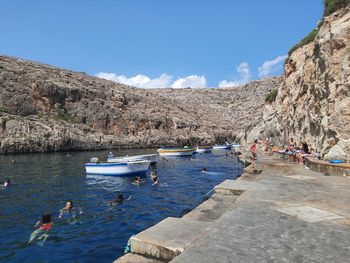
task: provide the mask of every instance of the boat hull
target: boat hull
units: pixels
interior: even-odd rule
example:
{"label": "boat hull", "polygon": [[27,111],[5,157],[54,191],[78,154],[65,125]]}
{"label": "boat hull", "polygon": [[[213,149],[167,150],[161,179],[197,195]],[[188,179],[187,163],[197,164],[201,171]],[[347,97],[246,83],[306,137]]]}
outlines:
{"label": "boat hull", "polygon": [[214,148],[212,149],[220,149],[227,150],[231,149],[231,145],[216,145],[212,147]]}
{"label": "boat hull", "polygon": [[146,155],[142,155],[128,156],[118,157],[108,158],[107,161],[109,163],[126,161],[130,161],[143,160],[150,161],[150,164],[153,165],[157,163],[159,158],[158,159],[158,154],[148,154]]}
{"label": "boat hull", "polygon": [[212,152],[213,147],[206,147],[200,148],[198,146],[195,152],[198,153],[208,153]]}
{"label": "boat hull", "polygon": [[195,149],[194,148],[184,149],[172,149],[162,148],[157,150],[160,156],[192,156],[195,151]]}
{"label": "boat hull", "polygon": [[86,172],[87,174],[102,175],[109,175],[120,176],[129,175],[142,174],[146,173],[149,168],[150,164],[150,161],[133,161],[135,162],[129,161],[131,162],[103,163],[86,163],[85,166]]}

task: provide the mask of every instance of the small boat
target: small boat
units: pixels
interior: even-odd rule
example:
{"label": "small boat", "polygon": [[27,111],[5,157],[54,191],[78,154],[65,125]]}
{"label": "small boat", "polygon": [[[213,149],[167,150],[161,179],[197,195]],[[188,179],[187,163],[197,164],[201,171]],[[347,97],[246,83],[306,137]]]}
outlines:
{"label": "small boat", "polygon": [[194,148],[162,148],[158,149],[159,156],[190,156],[194,153],[196,149]]}
{"label": "small boat", "polygon": [[233,143],[235,144],[231,144],[231,147],[235,149],[239,149],[241,145],[239,144]]}
{"label": "small boat", "polygon": [[209,146],[197,146],[196,151],[194,152],[199,153],[208,153],[212,152],[213,147]]}
{"label": "small boat", "polygon": [[109,163],[125,161],[145,160],[150,161],[150,164],[153,165],[158,162],[158,154],[147,154],[145,155],[125,156],[121,157],[110,157],[110,155],[107,159],[108,164]]}
{"label": "small boat", "polygon": [[213,149],[221,149],[226,150],[227,149],[231,149],[231,145],[229,144],[226,144],[222,145],[217,145],[213,146]]}
{"label": "small boat", "polygon": [[121,176],[126,175],[145,174],[149,168],[150,166],[150,161],[146,160],[127,161],[123,161],[111,163],[99,163],[97,158],[92,158],[90,163],[86,163],[85,166],[86,172],[87,174],[102,175],[110,175]]}

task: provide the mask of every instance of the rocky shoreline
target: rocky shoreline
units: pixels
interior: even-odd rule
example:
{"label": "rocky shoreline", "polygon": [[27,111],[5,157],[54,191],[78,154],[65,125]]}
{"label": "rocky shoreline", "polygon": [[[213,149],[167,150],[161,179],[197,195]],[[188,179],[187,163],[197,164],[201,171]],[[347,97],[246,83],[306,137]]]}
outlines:
{"label": "rocky shoreline", "polygon": [[110,149],[117,148],[136,148],[165,146],[202,145],[229,142],[242,142],[248,138],[255,125],[261,120],[265,96],[282,81],[279,77],[253,82],[237,88],[211,89],[139,89],[89,76],[84,73],[74,72],[10,57],[0,56],[0,140],[0,153],[34,152]]}

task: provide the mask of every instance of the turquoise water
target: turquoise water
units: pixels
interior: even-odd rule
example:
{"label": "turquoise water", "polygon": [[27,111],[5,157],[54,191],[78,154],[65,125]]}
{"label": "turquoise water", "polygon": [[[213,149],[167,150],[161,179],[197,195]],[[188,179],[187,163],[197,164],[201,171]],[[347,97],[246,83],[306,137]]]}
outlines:
{"label": "turquoise water", "polygon": [[[0,189],[0,262],[111,262],[123,254],[124,248],[130,236],[143,230],[170,216],[178,218],[185,209],[192,209],[200,203],[207,192],[219,183],[228,178],[235,178],[242,173],[242,165],[234,158],[225,156],[225,151],[208,154],[197,155],[192,158],[173,158],[159,161],[157,165],[150,168],[158,171],[160,185],[153,187],[149,172],[143,177],[144,183],[138,186],[132,184],[134,177],[85,176],[83,163],[88,161],[93,155],[103,159],[108,154],[106,150],[96,152],[73,152],[70,157],[63,153],[0,155],[0,179],[1,183],[8,177],[12,182],[12,186],[7,189]],[[44,212],[51,212],[54,224],[45,243],[39,242],[28,244],[30,234],[35,230],[34,225]],[[76,218],[64,217],[59,219],[59,211],[68,200],[72,200],[76,209]],[[127,200],[119,205],[111,206],[107,203],[114,198],[117,192],[122,192]],[[118,155],[130,154],[155,153],[155,149],[122,151]],[[205,173],[199,172],[205,166],[209,172]]]}

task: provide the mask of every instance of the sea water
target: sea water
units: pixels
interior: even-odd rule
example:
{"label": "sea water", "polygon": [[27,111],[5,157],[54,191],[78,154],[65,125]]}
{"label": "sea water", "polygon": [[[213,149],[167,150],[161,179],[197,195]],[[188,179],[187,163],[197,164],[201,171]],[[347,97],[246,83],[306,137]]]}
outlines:
{"label": "sea water", "polygon": [[[32,154],[0,155],[0,182],[9,178],[13,184],[8,188],[0,190],[0,262],[111,262],[122,255],[129,237],[152,226],[167,217],[179,217],[183,211],[196,207],[203,201],[206,194],[216,185],[226,179],[234,179],[242,173],[243,166],[235,157],[227,156],[228,151],[218,151],[211,154],[205,154],[195,155],[191,158],[182,157],[162,159],[142,178],[145,182],[140,185],[133,185],[134,176],[115,177],[107,176],[86,176],[83,164],[88,161],[94,156],[105,159],[109,151],[86,152],[58,153]],[[35,230],[34,225],[45,212],[51,213],[54,225],[45,242],[40,241],[28,243],[31,233]],[[66,216],[59,218],[60,210],[67,201],[72,201],[75,207],[75,214],[73,218]],[[116,155],[156,153],[156,149],[146,149],[142,150],[129,150],[121,151]],[[122,204],[110,206],[109,201],[113,200],[118,192],[122,192],[126,200]],[[153,170],[157,170],[160,185],[153,185],[149,174]],[[208,169],[208,173],[200,173],[203,167]]]}

